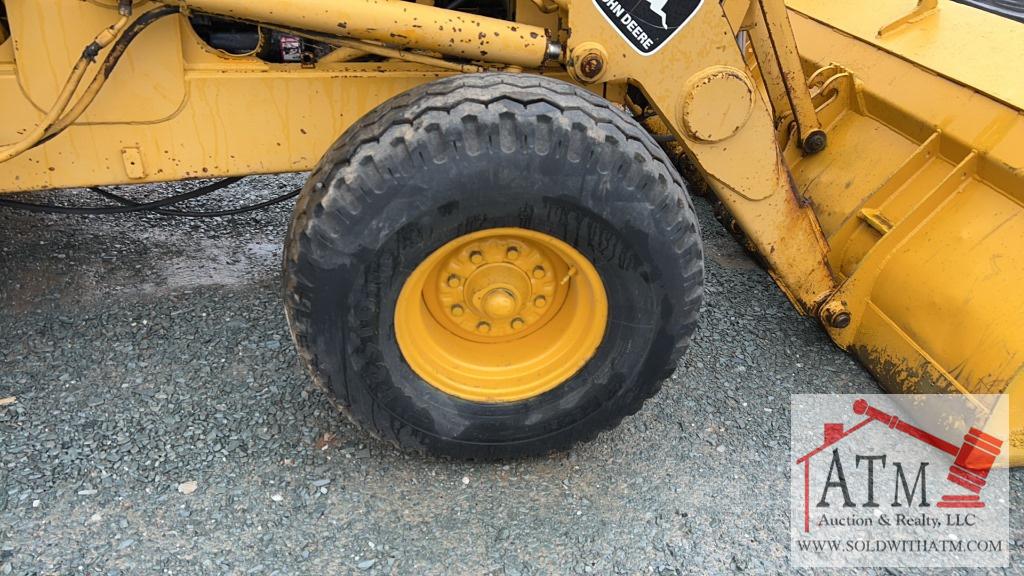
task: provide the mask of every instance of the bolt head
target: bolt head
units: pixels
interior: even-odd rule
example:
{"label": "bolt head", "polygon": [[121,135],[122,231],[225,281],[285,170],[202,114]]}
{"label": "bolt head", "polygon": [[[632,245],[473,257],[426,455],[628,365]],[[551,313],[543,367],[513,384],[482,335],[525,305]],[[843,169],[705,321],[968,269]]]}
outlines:
{"label": "bolt head", "polygon": [[820,152],[826,148],[827,144],[827,134],[821,130],[817,130],[810,133],[804,140],[802,144],[802,147],[805,153],[810,155]]}
{"label": "bolt head", "polygon": [[581,75],[587,79],[594,79],[601,75],[604,69],[604,61],[600,55],[595,53],[591,53],[585,55],[580,62],[579,69]]}
{"label": "bolt head", "polygon": [[457,317],[461,317],[464,313],[464,309],[461,305],[456,304],[451,307],[450,311],[453,316]]}
{"label": "bolt head", "polygon": [[843,303],[839,301],[831,301],[824,306],[820,314],[821,321],[828,326],[837,329],[843,329],[848,327],[851,323],[851,315],[849,311]]}
{"label": "bolt head", "polygon": [[460,276],[453,274],[448,277],[447,281],[447,285],[452,288],[456,288],[460,285],[461,281]]}
{"label": "bolt head", "polygon": [[546,296],[540,295],[535,298],[534,303],[535,306],[540,308],[546,306],[547,302]]}
{"label": "bolt head", "polygon": [[834,328],[841,329],[847,328],[851,322],[851,317],[850,313],[846,312],[841,312],[834,315],[831,319],[831,324]]}
{"label": "bolt head", "polygon": [[507,249],[506,254],[507,259],[512,260],[516,260],[519,256],[519,250],[516,246],[512,246]]}
{"label": "bolt head", "polygon": [[483,254],[478,251],[472,251],[469,256],[471,263],[478,265],[482,263],[484,259]]}
{"label": "bolt head", "polygon": [[533,270],[533,274],[534,278],[538,278],[539,279],[545,277],[547,273],[543,266],[536,266]]}
{"label": "bolt head", "polygon": [[482,321],[477,324],[477,330],[479,333],[486,334],[491,331],[491,326],[488,322]]}
{"label": "bolt head", "polygon": [[520,318],[516,318],[511,321],[511,326],[513,330],[518,330],[522,329],[525,325],[525,321]]}

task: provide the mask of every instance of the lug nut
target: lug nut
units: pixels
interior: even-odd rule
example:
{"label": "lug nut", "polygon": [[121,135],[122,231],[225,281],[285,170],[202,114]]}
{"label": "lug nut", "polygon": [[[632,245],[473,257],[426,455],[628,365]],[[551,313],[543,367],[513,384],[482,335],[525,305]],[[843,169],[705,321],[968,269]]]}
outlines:
{"label": "lug nut", "polygon": [[546,306],[547,301],[545,296],[541,295],[540,295],[535,298],[534,303],[535,307],[542,307]]}
{"label": "lug nut", "polygon": [[456,317],[461,317],[464,313],[464,308],[460,305],[456,304],[451,307],[451,314]]}
{"label": "lug nut", "polygon": [[477,324],[477,331],[483,334],[488,334],[491,330],[491,326],[488,322],[482,321]]}
{"label": "lug nut", "polygon": [[513,330],[518,330],[522,329],[525,325],[525,321],[520,318],[516,318],[511,321],[511,326]]}
{"label": "lug nut", "polygon": [[512,260],[516,260],[519,256],[519,251],[517,247],[512,246],[507,249],[506,254],[507,259]]}
{"label": "lug nut", "polygon": [[543,266],[536,266],[533,270],[533,276],[538,279],[542,278],[546,276],[546,271]]}
{"label": "lug nut", "polygon": [[472,251],[469,256],[471,263],[476,264],[481,264],[483,261],[483,256],[481,252],[477,251]]}
{"label": "lug nut", "polygon": [[461,280],[458,275],[453,274],[448,277],[447,281],[447,285],[452,288],[457,288],[460,284]]}

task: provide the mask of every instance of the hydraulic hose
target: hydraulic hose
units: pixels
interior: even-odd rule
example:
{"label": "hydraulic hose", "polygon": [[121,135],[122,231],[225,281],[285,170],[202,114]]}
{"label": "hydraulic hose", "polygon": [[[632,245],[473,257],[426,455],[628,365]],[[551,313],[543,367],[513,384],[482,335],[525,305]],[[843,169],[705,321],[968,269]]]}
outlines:
{"label": "hydraulic hose", "polygon": [[0,207],[10,208],[33,212],[58,214],[101,215],[121,214],[155,210],[160,209],[218,191],[245,178],[243,177],[229,177],[200,187],[195,190],[148,203],[134,203],[113,207],[100,207],[90,208],[44,205],[22,202],[0,198]]}
{"label": "hydraulic hose", "polygon": [[[199,211],[158,208],[149,208],[145,210],[166,216],[190,218],[208,218],[234,216],[263,209],[286,201],[297,196],[301,193],[301,188],[258,203],[231,209],[208,211]],[[106,198],[117,202],[125,206],[142,206],[144,205],[98,187],[92,187],[90,190]]]}
{"label": "hydraulic hose", "polygon": [[179,13],[179,8],[175,6],[163,6],[151,10],[141,15],[128,26],[114,44],[91,82],[77,102],[69,111],[47,129],[43,138],[32,147],[43,144],[59,134],[77,121],[93,102],[130,45],[140,33],[161,18]]}
{"label": "hydraulic hose", "polygon": [[116,202],[122,206],[82,207],[27,203],[0,197],[0,208],[5,208],[30,212],[69,215],[96,216],[149,212],[171,217],[202,218],[229,217],[256,211],[281,203],[296,197],[301,193],[301,188],[271,198],[257,203],[234,208],[208,211],[199,211],[168,208],[183,202],[214,193],[242,180],[244,177],[229,177],[201,186],[190,192],[174,195],[160,200],[148,202],[138,202],[99,187],[92,187],[88,189],[103,197]]}
{"label": "hydraulic hose", "polygon": [[112,43],[120,34],[128,24],[129,16],[122,16],[115,24],[103,30],[83,51],[81,56],[73,68],[69,77],[51,109],[40,123],[24,138],[18,142],[0,149],[0,163],[6,162],[32,148],[45,136],[48,129],[58,121],[68,106],[74,94],[78,88],[88,68],[95,60],[101,50]]}

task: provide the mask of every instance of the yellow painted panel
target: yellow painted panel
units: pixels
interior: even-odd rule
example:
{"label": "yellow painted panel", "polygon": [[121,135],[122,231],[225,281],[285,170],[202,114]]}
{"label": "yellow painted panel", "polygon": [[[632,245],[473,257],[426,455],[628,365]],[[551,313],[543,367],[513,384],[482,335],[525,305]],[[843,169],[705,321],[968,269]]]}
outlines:
{"label": "yellow painted panel", "polygon": [[820,153],[805,158],[793,168],[794,179],[801,184],[801,190],[813,203],[823,232],[828,236],[834,234],[848,217],[855,214],[857,208],[888,179],[910,153],[917,148],[916,144],[873,119],[853,113],[846,113],[828,131],[830,146]]}
{"label": "yellow painted panel", "polygon": [[955,393],[959,392],[943,373],[919,347],[880,309],[869,301],[863,310],[858,329],[858,339],[852,350],[891,393]]}
{"label": "yellow painted panel", "polygon": [[[12,31],[18,40],[16,47],[16,64],[20,85],[32,103],[38,110],[48,110],[66,81],[71,68],[97,33],[117,20],[117,10],[77,0],[6,0]],[[178,111],[185,99],[185,90],[179,28],[173,17],[156,23],[139,35],[127,52],[95,101],[78,123],[103,123],[154,122],[170,117]],[[98,67],[94,66],[86,76],[86,85]],[[137,13],[152,6],[139,4]]]}
{"label": "yellow painted panel", "polygon": [[930,221],[892,253],[871,294],[871,300],[956,380],[975,393],[1000,393],[1024,363],[1024,331],[1020,328],[1024,315],[1024,253],[1019,247],[1024,234],[1024,207],[979,181],[971,181],[933,216]]}
{"label": "yellow painted panel", "polygon": [[939,0],[937,13],[901,27],[881,37],[877,33],[882,27],[911,12],[917,4],[917,0],[858,0],[854,3],[844,0],[786,0],[789,7],[816,20],[913,61],[938,73],[1019,108],[1024,108],[1024,25],[950,0]]}
{"label": "yellow painted panel", "polygon": [[14,53],[13,40],[7,37],[4,41],[0,41],[0,64],[7,63],[13,63],[14,59]]}
{"label": "yellow painted panel", "polygon": [[516,0],[515,13],[516,17],[516,21],[521,23],[545,28],[552,31],[556,31],[558,27],[558,12],[546,14],[542,12],[532,0]]}
{"label": "yellow painted panel", "polygon": [[[0,65],[0,109],[2,116],[0,123],[0,144],[16,141],[41,118],[42,114],[29,104],[22,94],[13,71],[6,71]],[[0,189],[4,188],[0,184]]]}
{"label": "yellow painted panel", "polygon": [[444,74],[413,65],[369,63],[349,66],[346,71],[315,71],[289,72],[283,66],[273,70],[233,72],[227,69],[188,72],[189,99],[182,111],[166,121],[146,127],[130,124],[75,126],[43,146],[0,165],[0,190],[26,190],[130,182],[122,161],[123,148],[139,148],[148,181],[308,170],[351,123],[389,97]]}
{"label": "yellow painted panel", "polygon": [[936,188],[950,173],[955,165],[940,158],[931,158],[911,180],[878,205],[879,210],[890,222],[897,223],[902,221],[921,200],[922,193]]}

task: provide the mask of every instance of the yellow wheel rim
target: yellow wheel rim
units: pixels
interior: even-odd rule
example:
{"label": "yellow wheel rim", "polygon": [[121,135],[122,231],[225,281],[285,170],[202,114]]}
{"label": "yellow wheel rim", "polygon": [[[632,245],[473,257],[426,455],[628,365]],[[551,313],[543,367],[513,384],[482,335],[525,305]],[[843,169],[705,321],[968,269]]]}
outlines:
{"label": "yellow wheel rim", "polygon": [[582,254],[561,240],[539,232],[518,228],[495,228],[466,235],[449,242],[430,255],[413,271],[400,292],[395,313],[395,328],[398,345],[408,364],[423,380],[445,393],[476,402],[510,402],[534,397],[555,388],[577,373],[594,355],[603,338],[608,318],[607,295],[597,270]]}

